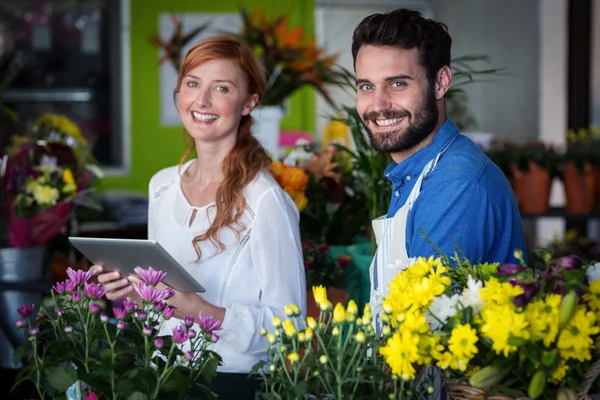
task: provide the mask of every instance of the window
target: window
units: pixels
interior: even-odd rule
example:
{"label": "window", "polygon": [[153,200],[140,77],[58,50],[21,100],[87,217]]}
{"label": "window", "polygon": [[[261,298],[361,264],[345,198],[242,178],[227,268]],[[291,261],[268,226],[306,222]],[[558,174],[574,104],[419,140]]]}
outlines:
{"label": "window", "polygon": [[127,173],[129,169],[129,40],[128,36],[129,0],[91,0],[83,2],[76,0],[3,0],[0,4],[0,22],[2,29],[0,40],[12,42],[14,57],[13,68],[8,70],[8,81],[0,91],[0,100],[14,109],[18,116],[17,123],[4,119],[0,120],[0,131],[5,138],[22,130],[36,118],[46,112],[64,114],[76,123],[93,146],[93,152],[108,176]]}

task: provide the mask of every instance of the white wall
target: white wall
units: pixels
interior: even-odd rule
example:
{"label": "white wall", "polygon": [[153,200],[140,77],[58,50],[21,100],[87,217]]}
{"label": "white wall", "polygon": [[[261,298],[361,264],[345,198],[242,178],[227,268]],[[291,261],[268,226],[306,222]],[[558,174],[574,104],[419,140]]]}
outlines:
{"label": "white wall", "polygon": [[491,57],[491,64],[481,63],[482,68],[506,68],[506,76],[485,78],[494,82],[481,82],[465,86],[469,99],[468,107],[479,126],[468,129],[493,133],[496,137],[520,141],[536,138],[538,130],[538,76],[539,46],[538,15],[539,3],[554,0],[508,0],[498,1],[476,0],[432,0],[431,4],[436,20],[446,23],[453,40],[452,57],[470,54],[484,54]]}

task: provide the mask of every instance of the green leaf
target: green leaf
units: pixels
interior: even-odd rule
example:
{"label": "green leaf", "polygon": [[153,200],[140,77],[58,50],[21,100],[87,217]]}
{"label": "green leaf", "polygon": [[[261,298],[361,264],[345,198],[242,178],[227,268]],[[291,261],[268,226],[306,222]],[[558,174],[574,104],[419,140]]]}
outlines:
{"label": "green leaf", "polygon": [[45,370],[48,381],[52,387],[61,392],[65,392],[68,388],[74,384],[76,380],[63,368],[58,366],[48,366]]}
{"label": "green leaf", "polygon": [[527,342],[527,340],[523,339],[524,338],[513,336],[511,333],[507,341],[507,344],[513,346],[520,347],[526,344]]}
{"label": "green leaf", "polygon": [[542,355],[542,364],[547,367],[552,368],[550,367],[554,367],[555,362],[558,355],[558,350],[559,349],[555,348],[549,351],[544,351]]}
{"label": "green leaf", "polygon": [[147,400],[148,398],[148,396],[141,392],[137,391],[126,398],[129,400]]}

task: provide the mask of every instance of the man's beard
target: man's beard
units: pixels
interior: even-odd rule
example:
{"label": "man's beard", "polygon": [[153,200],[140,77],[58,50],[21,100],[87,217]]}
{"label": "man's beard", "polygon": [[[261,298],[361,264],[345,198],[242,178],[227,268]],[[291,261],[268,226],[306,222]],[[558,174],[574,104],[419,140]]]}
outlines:
{"label": "man's beard", "polygon": [[[431,134],[437,125],[438,113],[438,108],[433,90],[428,90],[427,95],[419,106],[415,110],[414,115],[407,110],[388,110],[381,112],[371,112],[363,114],[362,118],[362,122],[366,129],[372,146],[378,153],[400,153],[414,148]],[[377,118],[390,119],[401,118],[405,118],[410,125],[406,128],[394,131],[372,133],[367,124],[370,120],[373,124]]]}

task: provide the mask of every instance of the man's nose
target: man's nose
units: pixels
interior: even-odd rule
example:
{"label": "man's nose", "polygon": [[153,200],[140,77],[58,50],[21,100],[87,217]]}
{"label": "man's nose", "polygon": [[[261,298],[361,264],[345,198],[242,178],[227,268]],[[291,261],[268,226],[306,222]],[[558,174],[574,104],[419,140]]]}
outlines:
{"label": "man's nose", "polygon": [[388,92],[384,90],[378,90],[376,89],[374,93],[373,100],[373,111],[380,112],[391,109],[391,99]]}

